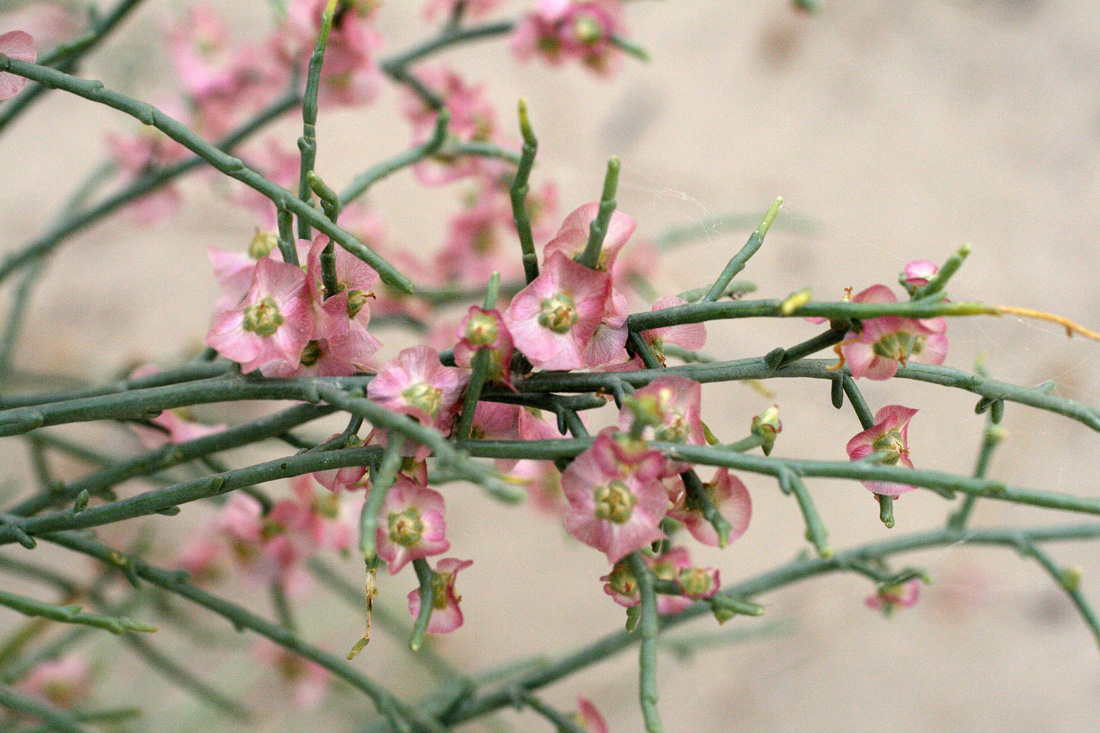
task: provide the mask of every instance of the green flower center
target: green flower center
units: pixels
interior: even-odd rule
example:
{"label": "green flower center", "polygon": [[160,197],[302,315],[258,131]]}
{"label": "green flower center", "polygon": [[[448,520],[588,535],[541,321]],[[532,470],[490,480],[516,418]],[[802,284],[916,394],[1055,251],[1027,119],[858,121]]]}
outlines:
{"label": "green flower center", "polygon": [[447,574],[441,573],[437,573],[433,571],[431,583],[433,594],[433,600],[432,607],[436,610],[441,610],[446,608],[448,600],[447,595]]}
{"label": "green flower center", "polygon": [[266,297],[259,302],[245,307],[243,325],[245,331],[252,332],[262,337],[273,335],[284,321],[277,304],[272,298]]}
{"label": "green flower center", "polygon": [[690,434],[690,427],[684,415],[678,411],[670,410],[666,414],[666,422],[656,428],[654,435],[655,439],[660,441],[675,442],[685,442]]}
{"label": "green flower center", "polygon": [[539,325],[559,334],[567,334],[578,319],[575,304],[572,298],[567,293],[559,293],[552,297],[544,299],[541,303],[541,311],[538,317]]}
{"label": "green flower center", "polygon": [[482,313],[476,313],[467,321],[465,336],[472,346],[489,346],[498,338],[499,330],[496,321],[492,316]]}
{"label": "green flower center", "polygon": [[910,356],[919,354],[923,350],[926,340],[924,336],[900,332],[888,335],[873,344],[872,348],[874,353],[878,356],[905,363]]}
{"label": "green flower center", "polygon": [[402,391],[402,395],[408,404],[421,410],[433,418],[440,410],[443,391],[427,382],[419,382]]}
{"label": "green flower center", "polygon": [[617,524],[623,524],[631,518],[637,499],[629,489],[626,484],[621,481],[612,481],[610,484],[597,488],[594,493],[596,509],[595,513],[598,518],[608,520]]}
{"label": "green flower center", "polygon": [[695,597],[706,595],[711,590],[712,582],[710,575],[702,568],[689,568],[681,571],[679,575],[679,582],[686,595]]}
{"label": "green flower center", "polygon": [[248,246],[248,254],[250,258],[258,260],[269,255],[276,248],[278,241],[277,236],[271,233],[267,233],[257,230],[255,235]]}
{"label": "green flower center", "polygon": [[357,289],[352,290],[348,293],[347,310],[349,318],[355,318],[365,305],[368,300],[374,297],[373,293]]}
{"label": "green flower center", "polygon": [[893,465],[897,463],[901,456],[909,452],[902,439],[898,429],[892,429],[882,436],[878,438],[873,442],[872,446],[875,451],[885,451],[890,455],[882,463],[888,465]]}
{"label": "green flower center", "polygon": [[387,519],[388,529],[388,535],[391,541],[404,547],[411,547],[420,541],[424,530],[424,526],[419,513],[416,509],[411,508],[403,511],[389,514]]}
{"label": "green flower center", "polygon": [[323,354],[322,350],[317,341],[309,341],[303,350],[300,359],[301,366],[310,367],[317,363]]}
{"label": "green flower center", "polygon": [[579,14],[576,19],[573,26],[573,34],[578,41],[584,44],[593,44],[600,40],[603,34],[602,28],[597,19],[587,14]]}

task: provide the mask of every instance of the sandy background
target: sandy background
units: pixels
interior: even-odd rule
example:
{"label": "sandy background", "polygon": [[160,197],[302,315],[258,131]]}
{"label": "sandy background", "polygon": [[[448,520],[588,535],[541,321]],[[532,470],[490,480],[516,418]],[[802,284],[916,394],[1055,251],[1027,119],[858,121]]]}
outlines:
{"label": "sandy background", "polygon": [[[1100,227],[1100,8],[1086,0],[826,2],[821,14],[806,17],[781,2],[631,2],[628,15],[634,38],[654,55],[649,66],[630,62],[608,82],[576,70],[514,65],[500,42],[446,54],[446,59],[487,86],[504,120],[518,95],[528,97],[540,140],[540,169],[560,181],[562,214],[597,195],[606,156],[618,153],[625,164],[619,205],[649,234],[731,212],[761,214],[776,194],[788,202],[776,228],[744,274],[772,298],[811,284],[820,299],[893,279],[908,259],[942,259],[966,241],[975,251],[950,288],[955,297],[1042,308],[1100,327],[1096,234]],[[664,653],[659,673],[662,708],[669,731],[1083,731],[1100,726],[1100,678],[1096,645],[1068,602],[1037,566],[1006,552],[961,546],[906,558],[929,569],[933,581],[920,605],[887,621],[861,606],[870,584],[856,577],[832,577],[766,596],[765,620],[736,619],[724,628],[749,630],[775,620],[785,625],[778,636],[704,651],[685,664]],[[104,381],[138,358],[172,362],[201,341],[216,292],[204,248],[244,246],[254,223],[202,179],[193,179],[184,211],[169,223],[138,229],[126,217],[93,229],[58,252],[36,297],[17,361],[18,366]],[[452,662],[478,670],[520,655],[556,653],[620,627],[623,614],[599,589],[604,560],[528,509],[503,509],[458,486],[447,489],[451,546],[476,564],[460,578],[468,625],[435,646]],[[119,117],[84,102],[55,96],[29,114],[0,141],[2,245],[12,250],[40,231],[66,192],[56,181],[92,167],[102,153],[101,136]],[[982,351],[993,376],[1027,385],[1055,379],[1060,395],[1100,404],[1100,345],[1065,338],[1055,327],[1009,319],[952,321],[949,365],[968,370]],[[1096,496],[1100,438],[1077,424],[1010,404],[1004,421],[1009,433],[989,475],[1033,487]],[[922,408],[910,431],[913,460],[922,467],[969,472],[984,423],[971,397],[898,381],[864,386],[871,408],[897,402]],[[696,552],[732,582],[787,560],[805,548],[797,506],[768,480],[747,476],[756,515],[746,536],[723,553]],[[375,106],[321,120],[319,170],[337,184],[406,144],[405,124],[392,116],[399,99],[391,88]],[[837,459],[858,425],[853,414],[831,409],[825,384],[774,384],[785,427],[776,454]],[[151,1],[89,68],[118,88],[144,94],[156,89],[165,63],[154,32],[171,3]],[[437,247],[458,188],[430,193],[429,214],[407,173],[378,186],[371,200],[387,221],[390,240],[420,252]],[[579,692],[595,700],[617,731],[640,731],[634,653],[627,653],[545,691],[545,700],[568,709]],[[135,730],[232,730],[127,658],[116,684],[101,686],[103,704],[156,697],[158,705]],[[854,483],[817,481],[810,484],[836,547],[888,536],[866,491]],[[657,283],[665,293],[708,284],[748,232],[723,229],[704,231],[700,243],[666,260]],[[755,356],[813,335],[809,324],[728,322],[710,326],[709,352],[728,359]],[[740,385],[707,386],[704,420],[733,440],[770,401]],[[341,650],[362,631],[359,616],[326,597],[310,606],[309,637]],[[251,664],[227,640],[224,652],[193,656],[224,687],[261,704],[267,683],[242,674]],[[397,642],[374,645],[356,664],[411,696],[427,678],[407,669]],[[898,502],[896,533],[937,526],[949,509],[941,498],[919,492]],[[401,48],[424,34],[417,11],[393,0],[379,14],[388,49]],[[1084,566],[1086,595],[1099,604],[1097,547],[1065,545],[1052,551],[1059,562]],[[986,502],[976,509],[977,524],[1051,522],[1057,516]],[[330,730],[348,730],[365,705],[352,695],[333,695]],[[223,2],[247,34],[264,3]],[[152,522],[167,537],[210,514],[190,508],[180,518]],[[402,577],[383,585],[383,604],[400,610],[409,580]],[[270,730],[316,730],[307,717],[264,720]],[[19,442],[8,441],[5,474],[23,481]],[[547,730],[533,715],[508,714],[515,730]],[[128,449],[118,433],[100,433],[105,448]],[[118,648],[101,638],[91,652],[104,660]],[[386,352],[394,354],[408,338],[386,332]],[[714,630],[705,620],[685,632]]]}

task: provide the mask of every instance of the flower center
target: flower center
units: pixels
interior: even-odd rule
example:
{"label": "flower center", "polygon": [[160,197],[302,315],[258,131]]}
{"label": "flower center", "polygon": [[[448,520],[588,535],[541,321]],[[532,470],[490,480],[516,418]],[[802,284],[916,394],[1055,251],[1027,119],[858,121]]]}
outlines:
{"label": "flower center", "polygon": [[603,35],[603,28],[596,18],[588,14],[582,13],[577,16],[573,25],[573,32],[574,36],[580,43],[587,44],[591,44],[595,43],[601,39]]}
{"label": "flower center", "polygon": [[901,437],[900,431],[896,429],[892,429],[885,434],[874,441],[872,446],[875,451],[886,451],[889,455],[886,459],[882,461],[883,464],[892,465],[896,464],[901,456],[908,454],[908,449]]}
{"label": "flower center", "polygon": [[671,442],[682,442],[686,441],[690,433],[690,427],[684,415],[676,410],[669,410],[665,416],[665,423],[658,427],[655,431],[654,435],[656,440]]}
{"label": "flower center", "polygon": [[244,307],[243,329],[262,337],[273,335],[284,321],[275,300],[269,297],[265,297],[257,303]]}
{"label": "flower center", "polygon": [[408,404],[421,410],[430,416],[435,417],[441,406],[443,391],[427,382],[419,382],[402,391],[402,395]]}
{"label": "flower center", "polygon": [[433,594],[433,600],[432,607],[436,610],[441,610],[446,608],[448,603],[447,592],[447,574],[433,572],[431,583]]}
{"label": "flower center", "polygon": [[878,356],[905,363],[911,355],[919,354],[923,350],[925,342],[925,337],[921,335],[910,334],[903,332],[899,332],[884,337],[873,344],[872,348],[874,353]]}
{"label": "flower center", "polygon": [[637,499],[629,489],[626,484],[621,481],[612,481],[610,484],[596,488],[594,495],[596,510],[596,516],[601,519],[605,519],[617,524],[623,524],[631,518]]}
{"label": "flower center", "polygon": [[258,260],[269,255],[274,250],[277,245],[278,239],[275,234],[262,232],[258,228],[255,235],[248,246],[248,254],[251,259]]}
{"label": "flower center", "polygon": [[712,578],[708,572],[703,568],[696,567],[682,570],[679,575],[679,584],[683,589],[685,595],[696,598],[700,597],[704,597],[710,594],[712,590]]}
{"label": "flower center", "polygon": [[301,365],[305,367],[312,367],[321,357],[323,353],[318,341],[309,341],[303,350],[300,359]]}
{"label": "flower center", "polygon": [[578,320],[575,304],[572,298],[567,293],[560,293],[541,301],[541,311],[538,317],[538,322],[541,326],[559,334],[567,333]]}
{"label": "flower center", "polygon": [[368,300],[374,298],[374,293],[358,289],[348,292],[347,310],[349,318],[355,318],[366,304]]}
{"label": "flower center", "polygon": [[411,547],[420,542],[424,529],[419,512],[412,507],[403,511],[389,514],[387,520],[390,540],[404,547]]}
{"label": "flower center", "polygon": [[495,319],[491,315],[484,313],[476,313],[468,319],[465,333],[467,341],[474,347],[483,346],[488,346],[495,342],[498,336],[499,332]]}

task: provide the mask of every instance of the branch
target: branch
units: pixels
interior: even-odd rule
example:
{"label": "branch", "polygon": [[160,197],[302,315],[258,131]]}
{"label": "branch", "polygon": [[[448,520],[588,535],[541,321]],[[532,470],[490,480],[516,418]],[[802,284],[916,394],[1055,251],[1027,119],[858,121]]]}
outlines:
{"label": "branch", "polygon": [[370,264],[385,282],[401,292],[412,293],[415,286],[409,280],[388,262],[363,244],[355,237],[328,220],[325,216],[265,177],[246,167],[240,159],[230,155],[212,145],[181,123],[153,106],[105,88],[102,82],[82,79],[39,65],[0,55],[0,71],[7,71],[119,110],[158,130],[205,160],[218,171],[252,188],[269,199],[279,208],[290,209],[300,220],[304,219],[352,254]]}

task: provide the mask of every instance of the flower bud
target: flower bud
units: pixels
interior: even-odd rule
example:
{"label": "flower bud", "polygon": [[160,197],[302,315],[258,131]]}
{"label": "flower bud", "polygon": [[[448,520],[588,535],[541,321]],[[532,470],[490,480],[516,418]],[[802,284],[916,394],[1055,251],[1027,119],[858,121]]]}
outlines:
{"label": "flower bud", "polygon": [[778,407],[774,405],[753,418],[750,429],[751,433],[763,439],[762,449],[765,455],[770,455],[774,445],[776,437],[782,430],[782,424],[779,418]]}
{"label": "flower bud", "polygon": [[258,260],[269,255],[278,246],[278,239],[276,235],[257,229],[255,234],[248,246],[248,254],[250,258]]}

